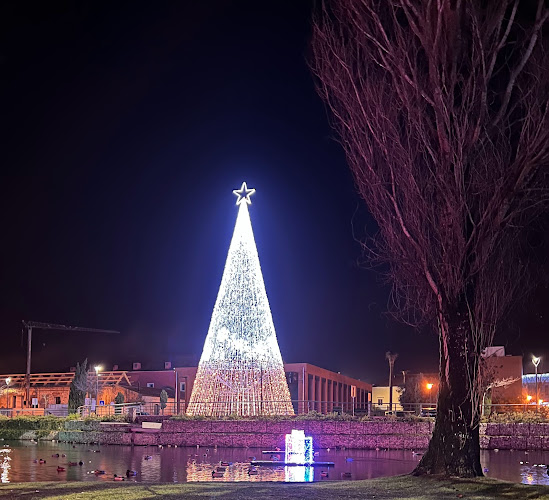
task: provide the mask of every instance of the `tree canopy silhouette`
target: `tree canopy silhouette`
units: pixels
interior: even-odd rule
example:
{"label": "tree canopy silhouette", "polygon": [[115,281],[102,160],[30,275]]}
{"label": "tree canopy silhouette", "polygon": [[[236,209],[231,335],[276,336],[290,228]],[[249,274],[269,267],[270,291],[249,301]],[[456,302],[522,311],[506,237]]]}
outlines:
{"label": "tree canopy silhouette", "polygon": [[73,380],[71,380],[68,404],[68,409],[69,413],[75,413],[80,406],[84,406],[86,394],[88,390],[87,363],[87,359],[85,359],[82,364],[77,363]]}

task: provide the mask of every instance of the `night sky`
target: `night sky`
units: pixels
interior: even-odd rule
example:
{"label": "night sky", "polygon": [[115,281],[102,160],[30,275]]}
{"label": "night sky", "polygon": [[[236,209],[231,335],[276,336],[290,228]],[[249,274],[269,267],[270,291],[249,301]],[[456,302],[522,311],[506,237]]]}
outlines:
{"label": "night sky", "polygon": [[[161,368],[167,359],[180,366],[200,357],[238,210],[232,192],[244,181],[257,190],[250,209],[258,250],[282,355],[286,362],[308,362],[372,382],[384,381],[387,371],[386,350],[399,352],[396,370],[435,371],[438,364],[438,340],[432,333],[416,331],[387,317],[388,288],[377,273],[364,267],[359,241],[377,230],[356,190],[307,66],[311,1],[282,0],[270,3],[253,1],[167,2],[3,2],[0,7],[1,184],[0,209],[0,373],[25,371],[25,354],[21,334],[21,319],[121,330],[121,335],[35,332],[33,344],[33,371],[64,371],[86,357],[110,369],[114,363],[127,370],[137,360],[146,368]],[[496,339],[512,354],[549,356],[549,324],[544,313],[549,303],[546,284],[541,285],[526,306],[512,313]]]}

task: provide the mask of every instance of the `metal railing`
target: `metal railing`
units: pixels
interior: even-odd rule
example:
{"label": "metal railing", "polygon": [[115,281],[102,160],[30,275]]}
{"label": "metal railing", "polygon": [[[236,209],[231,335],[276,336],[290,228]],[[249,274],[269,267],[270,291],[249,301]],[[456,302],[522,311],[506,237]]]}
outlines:
{"label": "metal railing", "polygon": [[[186,413],[189,404],[184,401],[177,402],[168,402],[164,408],[157,402],[136,402],[119,404],[99,405],[85,405],[78,408],[77,412],[81,417],[94,416],[103,417],[117,415],[126,415],[130,413],[137,415],[166,416],[181,415]],[[360,416],[369,415],[383,415],[390,410],[388,405],[373,405],[367,402],[362,403],[303,400],[291,400],[292,406],[295,414],[304,414],[314,412],[325,414],[330,413]],[[208,402],[208,406],[213,406],[211,414],[215,416],[224,416],[233,414],[248,416],[273,414],[268,409],[282,402],[265,400],[262,402],[249,403],[239,402]],[[4,409],[0,408],[0,414],[10,417],[22,415],[48,415],[67,416],[67,409],[43,408],[31,408],[27,409],[17,408]],[[393,411],[402,410],[399,404],[393,404]]]}
{"label": "metal railing", "polygon": [[28,416],[55,416],[66,417],[68,413],[67,409],[51,408],[0,408],[0,414],[7,417]]}
{"label": "metal railing", "polygon": [[85,405],[78,407],[76,414],[82,417],[93,416],[103,417],[115,415],[142,414],[144,410],[145,403],[135,402],[133,403],[112,404],[106,405]]}
{"label": "metal railing", "polygon": [[[187,404],[192,413],[200,413],[202,407],[208,407],[208,414],[215,416],[238,415],[249,416],[279,414],[284,414],[287,408],[287,401],[270,400],[256,401],[240,401],[239,400],[224,402],[223,401],[205,402],[198,401]],[[368,410],[369,406],[367,402],[357,402],[347,401],[341,402],[314,400],[291,400],[292,411],[287,414],[301,414],[315,412],[324,414],[333,413],[341,414],[362,415],[368,414]]]}
{"label": "metal railing", "polygon": [[430,402],[408,403],[404,403],[396,402],[391,405],[388,403],[372,403],[371,416],[395,416],[399,417],[412,416],[434,416],[437,407],[436,403]]}
{"label": "metal railing", "polygon": [[[329,413],[376,417],[385,417],[389,416],[400,417],[416,416],[431,417],[436,417],[436,403],[426,402],[409,404],[397,403],[390,404],[362,403],[302,400],[292,400],[292,406],[296,415],[314,412],[325,414]],[[117,415],[144,416],[169,416],[185,414],[188,406],[183,400],[179,402],[168,402],[164,408],[158,402],[136,402],[120,404],[98,405],[89,405],[78,408],[77,413],[82,417],[93,416],[104,417]],[[549,405],[517,404],[488,404],[481,407],[482,415],[486,417],[497,414],[514,413],[538,413],[544,417],[549,418]],[[220,402],[208,403],[213,405],[212,416],[222,416],[233,415],[254,416],[269,415],[268,411],[261,412],[261,407],[265,409],[277,402],[271,401],[264,401],[262,406],[252,407],[248,405],[246,412],[233,403]],[[0,408],[0,414],[8,417],[53,415],[62,417],[67,415],[67,407],[52,407],[46,408]]]}
{"label": "metal railing", "polygon": [[[101,416],[107,416],[121,414],[126,414],[133,410],[136,415],[168,416],[185,414],[189,403],[182,402],[168,402],[164,408],[158,402],[149,402],[101,405],[87,405],[79,408],[78,413],[82,416],[96,415]],[[321,413],[354,414],[359,416],[368,414],[368,403],[360,403],[344,402],[340,403],[316,401],[292,400],[292,406],[295,414],[315,412]],[[269,401],[265,400],[261,402],[254,402],[250,403],[240,402],[207,402],[208,406],[213,407],[211,412],[213,416],[218,416],[235,414],[247,416],[273,414],[268,409],[284,402],[280,401]],[[198,405],[205,404],[197,401]]]}

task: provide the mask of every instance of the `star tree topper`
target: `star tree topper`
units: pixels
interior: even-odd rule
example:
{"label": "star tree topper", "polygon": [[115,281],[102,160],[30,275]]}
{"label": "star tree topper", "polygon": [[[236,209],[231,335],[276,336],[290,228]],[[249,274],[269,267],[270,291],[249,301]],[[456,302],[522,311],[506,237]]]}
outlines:
{"label": "star tree topper", "polygon": [[247,186],[246,182],[243,182],[241,187],[240,190],[233,190],[233,192],[238,198],[236,204],[236,205],[240,205],[243,201],[244,202],[248,204],[251,204],[250,196],[255,193],[255,189],[248,189]]}

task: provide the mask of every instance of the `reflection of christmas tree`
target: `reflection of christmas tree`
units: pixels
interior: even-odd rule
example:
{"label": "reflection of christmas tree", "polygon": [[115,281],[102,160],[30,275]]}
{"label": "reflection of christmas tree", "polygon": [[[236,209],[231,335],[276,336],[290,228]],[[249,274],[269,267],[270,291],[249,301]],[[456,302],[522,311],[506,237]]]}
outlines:
{"label": "reflection of christmas tree", "polygon": [[241,189],[237,191],[239,211],[220,286],[188,408],[186,414],[217,416],[234,414],[243,415],[282,415],[293,414],[293,410],[261,270],[248,210],[249,197],[256,190],[249,190],[244,182]]}

